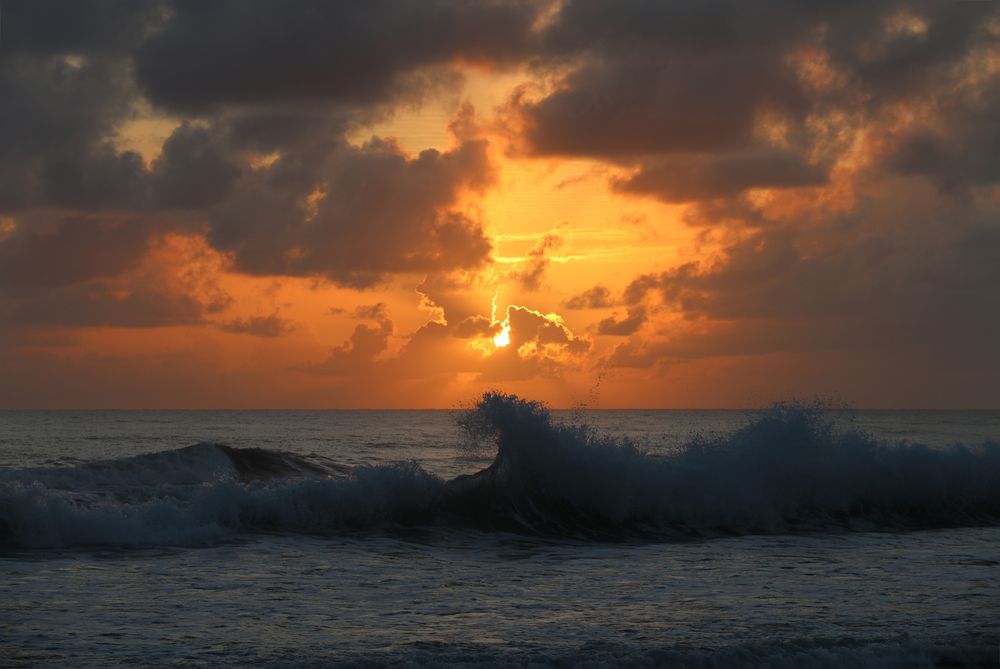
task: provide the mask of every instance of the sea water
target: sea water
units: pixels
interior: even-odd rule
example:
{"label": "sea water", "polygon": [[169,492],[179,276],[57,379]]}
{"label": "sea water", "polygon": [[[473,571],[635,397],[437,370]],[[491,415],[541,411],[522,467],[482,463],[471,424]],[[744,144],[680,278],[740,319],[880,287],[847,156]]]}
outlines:
{"label": "sea water", "polygon": [[490,395],[472,411],[180,412],[0,412],[0,667],[199,666],[321,667],[378,665],[779,667],[998,666],[1000,648],[1000,412],[824,412],[814,407],[780,406],[768,411],[552,411],[508,396]]}

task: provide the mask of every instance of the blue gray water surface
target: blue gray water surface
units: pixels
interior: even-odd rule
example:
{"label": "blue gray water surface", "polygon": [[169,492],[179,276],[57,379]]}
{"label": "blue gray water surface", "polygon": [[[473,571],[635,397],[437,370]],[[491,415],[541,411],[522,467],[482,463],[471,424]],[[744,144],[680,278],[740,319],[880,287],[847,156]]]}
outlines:
{"label": "blue gray water surface", "polygon": [[[482,470],[494,460],[488,445],[473,447],[456,426],[454,411],[221,412],[0,412],[0,518],[10,526],[0,556],[0,665],[17,667],[422,665],[763,666],[996,666],[1000,635],[1000,527],[987,521],[930,527],[834,526],[803,531],[738,531],[665,540],[626,536],[609,540],[418,523],[387,529],[378,524],[317,525],[316,508],[357,515],[364,504],[398,504],[399,489],[418,496],[374,465],[413,461],[435,482]],[[589,423],[599,432],[631,439],[654,458],[669,459],[699,434],[702,443],[728,436],[754,420],[745,412],[705,411],[555,412],[556,420]],[[943,452],[961,443],[973,451],[1000,436],[1000,412],[860,412],[833,415],[839,428],[862,430],[878,440],[925,445]],[[201,442],[292,454],[323,466],[325,474],[295,473],[294,483],[228,480],[230,463],[216,451],[187,449],[183,458],[157,455]],[[245,531],[248,508],[256,515],[252,531]],[[559,476],[576,475],[569,465]]]}

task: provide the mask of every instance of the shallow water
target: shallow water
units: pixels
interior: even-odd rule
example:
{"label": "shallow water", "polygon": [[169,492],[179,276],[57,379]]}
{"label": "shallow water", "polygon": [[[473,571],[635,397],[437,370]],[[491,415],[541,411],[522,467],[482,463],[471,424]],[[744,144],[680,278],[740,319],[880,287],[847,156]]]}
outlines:
{"label": "shallow water", "polygon": [[[0,552],[0,642],[4,666],[324,666],[342,664],[630,665],[715,666],[996,666],[1000,635],[1000,525],[987,521],[905,531],[877,525],[884,514],[802,531],[777,526],[767,534],[644,537],[625,535],[606,541],[535,531],[514,533],[447,522],[381,523],[364,514],[367,524],[316,524],[315,489],[331,514],[371,501],[387,487],[356,488],[351,467],[416,459],[440,485],[455,475],[481,470],[494,459],[492,451],[469,452],[449,412],[2,413],[0,519],[31,518],[32,527],[9,532]],[[648,467],[661,467],[697,433],[722,440],[751,421],[743,412],[592,412],[584,418],[606,433],[631,437],[657,456]],[[838,425],[860,427],[878,439],[926,443],[943,452],[956,442],[975,450],[1000,434],[1000,413],[873,412],[834,417]],[[329,473],[240,482],[223,451],[204,449],[132,461],[137,454],[161,454],[202,440],[280,451],[326,467]],[[560,477],[590,482],[582,461],[563,466]],[[198,514],[177,515],[196,495],[211,495]],[[993,459],[971,461],[993,481]],[[32,499],[31,515],[11,507]],[[260,514],[282,508],[278,524]],[[825,455],[844,445],[837,442],[814,452]],[[239,521],[217,510],[235,508]],[[50,533],[32,533],[48,522]]]}

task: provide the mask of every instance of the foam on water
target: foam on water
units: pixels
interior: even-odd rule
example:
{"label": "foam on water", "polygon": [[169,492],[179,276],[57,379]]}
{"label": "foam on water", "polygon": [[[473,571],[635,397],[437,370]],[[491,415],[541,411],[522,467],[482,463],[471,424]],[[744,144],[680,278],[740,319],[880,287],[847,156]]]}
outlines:
{"label": "foam on water", "polygon": [[819,408],[780,404],[725,437],[694,439],[670,457],[653,457],[625,440],[598,434],[584,425],[556,422],[542,405],[509,395],[488,392],[460,422],[472,437],[496,449],[494,463],[479,473],[446,481],[411,463],[343,468],[317,457],[205,443],[183,449],[66,467],[0,470],[0,546],[17,547],[190,545],[230,539],[249,532],[331,533],[395,529],[414,526],[492,530],[581,539],[664,539],[760,533],[791,533],[819,530],[909,529],[999,523],[1000,511],[1000,445],[990,442],[933,449],[919,444],[886,443],[860,431],[838,430]]}

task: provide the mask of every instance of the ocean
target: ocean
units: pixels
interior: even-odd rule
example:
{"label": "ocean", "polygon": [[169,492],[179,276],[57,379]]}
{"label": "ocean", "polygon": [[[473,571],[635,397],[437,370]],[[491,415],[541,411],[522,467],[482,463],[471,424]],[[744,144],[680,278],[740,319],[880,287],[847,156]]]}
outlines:
{"label": "ocean", "polygon": [[312,667],[345,666],[996,667],[1000,662],[1000,412],[848,411],[790,404],[759,411],[553,411],[511,396],[490,393],[468,411],[172,411],[0,412],[0,667]]}

